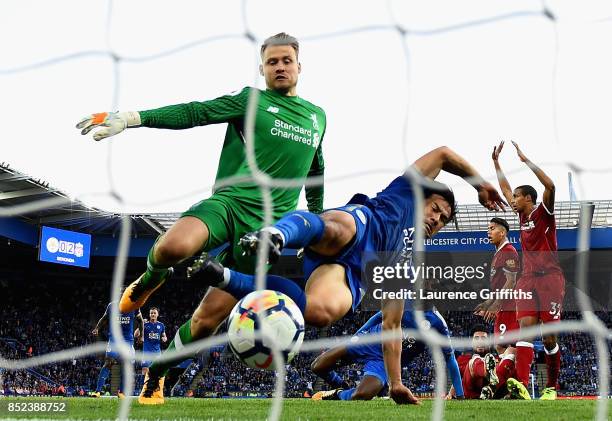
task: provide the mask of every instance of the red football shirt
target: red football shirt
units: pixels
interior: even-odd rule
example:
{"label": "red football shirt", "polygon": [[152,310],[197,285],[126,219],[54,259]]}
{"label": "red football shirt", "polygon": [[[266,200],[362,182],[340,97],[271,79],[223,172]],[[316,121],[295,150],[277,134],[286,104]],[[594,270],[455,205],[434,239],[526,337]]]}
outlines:
{"label": "red football shirt", "polygon": [[[490,281],[492,290],[501,290],[506,282],[505,272],[517,273],[520,268],[519,257],[517,252],[513,245],[506,241],[495,253],[491,262]],[[515,309],[515,301],[510,299],[503,301],[501,311],[511,311]]]}
{"label": "red football shirt", "polygon": [[468,364],[472,357],[472,356],[471,352],[470,354],[462,354],[457,357],[456,358],[459,368],[460,373],[462,378],[464,377],[465,370],[468,365]]}
{"label": "red football shirt", "polygon": [[529,215],[522,213],[519,214],[520,226],[520,238],[523,256],[523,275],[538,273],[549,273],[555,271],[561,272],[556,253],[557,249],[556,226],[554,214],[547,209],[543,203],[539,203]]}

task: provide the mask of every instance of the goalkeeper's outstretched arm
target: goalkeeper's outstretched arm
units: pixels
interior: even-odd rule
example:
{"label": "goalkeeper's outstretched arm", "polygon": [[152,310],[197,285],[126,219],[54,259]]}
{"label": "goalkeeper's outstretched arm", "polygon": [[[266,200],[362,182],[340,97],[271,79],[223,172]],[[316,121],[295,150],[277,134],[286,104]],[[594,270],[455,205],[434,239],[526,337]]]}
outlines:
{"label": "goalkeeper's outstretched arm", "polygon": [[89,115],[77,123],[76,128],[81,130],[81,134],[85,135],[95,128],[102,128],[93,134],[94,140],[98,141],[117,134],[128,128],[144,127],[170,129],[177,130],[190,128],[203,125],[227,122],[244,117],[251,88],[247,87],[235,94],[227,95],[208,101],[172,105],[144,111],[114,112],[105,112]]}

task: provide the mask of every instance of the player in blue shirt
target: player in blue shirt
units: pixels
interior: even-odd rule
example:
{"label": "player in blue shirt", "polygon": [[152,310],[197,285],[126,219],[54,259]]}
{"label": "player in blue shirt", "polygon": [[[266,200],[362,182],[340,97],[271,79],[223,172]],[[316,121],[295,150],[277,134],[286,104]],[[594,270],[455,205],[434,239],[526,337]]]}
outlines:
{"label": "player in blue shirt", "polygon": [[[109,303],[106,308],[104,313],[92,331],[93,335],[97,336],[103,323],[108,323],[108,342],[104,360],[104,364],[98,377],[96,391],[90,395],[98,398],[106,381],[110,374],[111,368],[116,364],[120,364],[120,357],[115,345],[109,320],[111,312],[111,303]],[[123,337],[126,342],[131,345],[132,357],[134,353],[134,319],[138,318],[142,327],[144,323],[141,312],[120,313],[118,317]],[[122,388],[122,381],[118,393],[119,397],[123,397]]]}
{"label": "player in blue shirt", "polygon": [[[144,322],[144,334],[140,336],[140,329],[137,329],[134,334],[136,338],[139,338],[139,342],[143,344],[143,352],[161,354],[161,342],[165,343],[167,342],[167,338],[165,330],[165,326],[163,323],[158,321],[159,313],[159,309],[156,307],[151,307],[149,311],[149,320]],[[148,367],[152,364],[152,360],[143,360],[141,364],[142,370],[142,374],[146,375],[148,371]]]}
{"label": "player in blue shirt", "polygon": [[[385,370],[382,347],[381,343],[359,345],[360,337],[364,335],[380,333],[382,329],[382,312],[379,311],[366,322],[354,335],[349,346],[345,345],[331,349],[317,357],[311,366],[311,370],[335,389],[317,392],[311,399],[315,400],[370,400],[384,391],[387,385],[387,375]],[[454,351],[450,343],[450,334],[444,319],[438,311],[434,309],[424,312],[424,329],[433,329],[449,339],[449,345],[442,350],[457,398],[463,399],[462,381],[458,364],[455,357]],[[356,388],[348,388],[342,378],[333,369],[354,363],[363,364],[364,375]],[[424,343],[419,341],[412,337],[404,337],[402,344],[402,365],[406,366],[409,361],[425,350]],[[403,329],[417,329],[417,325],[412,311],[404,311],[401,323]]]}
{"label": "player in blue shirt", "polygon": [[[355,195],[346,206],[328,210],[319,215],[303,211],[289,212],[273,226],[242,237],[241,243],[246,253],[255,254],[262,238],[270,240],[269,263],[276,261],[284,248],[305,249],[304,276],[307,281],[304,289],[289,279],[271,275],[266,277],[266,288],[282,292],[292,298],[300,308],[307,323],[319,327],[327,326],[358,306],[367,290],[366,280],[360,276],[365,264],[361,258],[366,253],[387,252],[393,254],[386,267],[410,262],[416,226],[424,230],[427,237],[432,237],[453,218],[455,211],[454,194],[445,184],[432,182],[443,170],[465,179],[477,190],[480,203],[490,210],[503,209],[504,203],[496,189],[482,178],[476,170],[464,159],[447,147],[440,147],[429,152],[414,162],[412,169],[430,182],[423,189],[423,221],[414,222],[414,193],[406,175],[399,176],[373,198],[360,194]],[[240,299],[255,289],[255,277],[231,270],[210,259],[198,259],[189,271],[194,280],[222,289]],[[388,377],[391,397],[398,403],[417,403],[418,401],[401,382],[401,339],[383,343],[383,354]],[[383,330],[396,330],[400,328],[404,307],[404,299],[382,299]],[[203,318],[204,325],[210,316],[198,308],[194,316]]]}

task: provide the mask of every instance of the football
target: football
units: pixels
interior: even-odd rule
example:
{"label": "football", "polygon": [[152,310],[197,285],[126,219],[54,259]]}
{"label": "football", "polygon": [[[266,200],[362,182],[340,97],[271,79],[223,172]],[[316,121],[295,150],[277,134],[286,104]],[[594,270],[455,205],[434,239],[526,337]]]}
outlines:
{"label": "football", "polygon": [[[299,351],[304,337],[304,318],[299,308],[291,298],[279,292],[270,290],[253,291],[239,301],[233,309],[228,320],[228,327],[229,345],[236,356],[246,365],[250,367],[271,370],[275,368],[271,342],[272,340],[284,355],[285,363],[290,362]],[[255,332],[260,329],[267,335],[262,338],[255,338]]]}

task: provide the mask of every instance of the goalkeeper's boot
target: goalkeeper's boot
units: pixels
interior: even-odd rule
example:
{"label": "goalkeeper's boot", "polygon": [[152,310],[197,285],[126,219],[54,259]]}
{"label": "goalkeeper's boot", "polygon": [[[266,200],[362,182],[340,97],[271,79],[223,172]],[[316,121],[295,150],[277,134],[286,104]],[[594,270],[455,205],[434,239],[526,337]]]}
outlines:
{"label": "goalkeeper's boot", "polygon": [[557,398],[557,392],[555,388],[553,387],[546,387],[543,391],[540,397],[540,400],[556,400]]}
{"label": "goalkeeper's boot", "polygon": [[173,274],[173,268],[170,267],[165,275],[159,280],[151,280],[145,281],[142,274],[137,280],[133,282],[127,287],[123,293],[119,303],[119,311],[122,313],[126,313],[138,310],[140,308],[147,302],[148,298],[168,280]]}
{"label": "goalkeeper's boot", "polygon": [[484,358],[485,367],[487,374],[486,376],[488,380],[488,385],[494,389],[498,385],[499,381],[496,371],[497,363],[493,354],[487,353]]}
{"label": "goalkeeper's boot", "polygon": [[192,265],[187,268],[187,278],[192,279],[202,285],[216,287],[223,283],[224,279],[224,271],[225,269],[223,265],[217,261],[207,256],[207,253],[203,253],[200,257],[196,259]]}
{"label": "goalkeeper's boot", "polygon": [[102,394],[98,391],[94,391],[89,394],[90,397],[99,398],[101,395]]}
{"label": "goalkeeper's boot", "polygon": [[311,399],[314,400],[340,400],[339,394],[343,389],[337,388],[339,389],[335,389],[327,391],[320,391],[314,394]]}
{"label": "goalkeeper's boot", "polygon": [[243,250],[243,255],[254,256],[256,255],[261,243],[265,241],[268,245],[268,253],[267,264],[275,264],[279,259],[282,253],[283,247],[283,243],[282,236],[277,232],[273,232],[265,228],[259,231],[248,233],[241,237],[238,243]]}
{"label": "goalkeeper's boot", "polygon": [[118,391],[117,393],[117,397],[120,399],[125,399],[125,395],[122,391]]}
{"label": "goalkeeper's boot", "polygon": [[145,377],[143,388],[139,396],[138,401],[140,404],[147,405],[154,405],[163,404],[164,402],[163,390],[165,377],[159,377],[152,375],[148,372]]}
{"label": "goalkeeper's boot", "polygon": [[512,399],[532,400],[527,388],[523,384],[523,383],[513,378],[509,378],[507,382],[507,388],[509,392]]}

